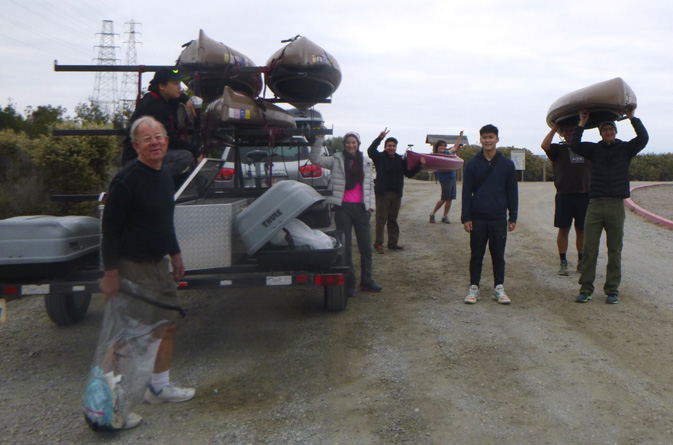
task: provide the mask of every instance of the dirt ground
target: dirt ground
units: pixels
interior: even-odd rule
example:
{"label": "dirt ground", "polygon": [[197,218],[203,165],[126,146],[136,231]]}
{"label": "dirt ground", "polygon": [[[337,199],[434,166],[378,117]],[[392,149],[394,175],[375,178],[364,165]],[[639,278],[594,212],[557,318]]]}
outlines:
{"label": "dirt ground", "polygon": [[[521,183],[518,228],[508,236],[506,284],[512,304],[504,307],[484,296],[475,306],[462,303],[468,286],[469,239],[459,222],[460,200],[454,203],[449,224],[428,224],[428,215],[439,195],[439,184],[407,180],[400,219],[404,251],[374,255],[375,279],[385,288],[381,294],[359,293],[342,313],[324,312],[321,288],[273,288],[215,292],[186,292],[181,294],[188,317],[180,321],[171,378],[183,384],[197,386],[197,397],[190,402],[168,406],[138,406],[145,421],[136,430],[100,436],[88,429],[81,415],[81,400],[102,317],[103,299],[97,295],[86,319],[78,325],[60,329],[48,320],[41,297],[22,298],[8,303],[8,321],[0,325],[0,443],[323,444],[666,444],[673,443],[673,298],[673,233],[627,211],[619,305],[605,305],[602,291],[606,257],[602,246],[594,300],[586,304],[575,303],[578,275],[557,276],[556,230],[552,226],[554,188],[551,183]],[[482,282],[484,295],[492,284],[492,273],[487,253]],[[663,207],[671,210],[670,189],[661,187]],[[573,245],[568,256],[573,270],[577,261]]]}

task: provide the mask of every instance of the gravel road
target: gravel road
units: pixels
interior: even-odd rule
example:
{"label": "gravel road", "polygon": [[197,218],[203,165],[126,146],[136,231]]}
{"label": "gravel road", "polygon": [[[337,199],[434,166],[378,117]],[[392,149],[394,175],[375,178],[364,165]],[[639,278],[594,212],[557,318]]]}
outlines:
{"label": "gravel road", "polygon": [[[179,322],[171,379],[197,387],[196,399],[183,404],[138,407],[145,422],[131,431],[102,435],[90,432],[81,415],[81,399],[102,319],[103,299],[96,295],[86,320],[72,327],[57,327],[48,320],[41,297],[28,297],[8,302],[8,320],[0,325],[0,442],[16,444],[57,443],[266,444],[569,444],[673,444],[673,298],[673,233],[627,211],[620,304],[607,306],[600,290],[589,304],[574,304],[578,275],[557,276],[556,230],[552,226],[554,188],[551,183],[521,183],[519,223],[508,239],[506,289],[513,303],[505,307],[483,297],[475,306],[461,302],[468,287],[469,238],[459,221],[459,200],[450,213],[452,224],[428,224],[427,217],[440,192],[438,184],[408,180],[400,218],[404,251],[374,255],[375,279],[385,287],[381,294],[358,293],[343,313],[324,312],[321,288],[250,289],[231,292],[186,292],[181,294],[188,317]],[[493,282],[487,253],[481,289],[487,290]],[[599,260],[597,290],[602,287],[606,262],[604,245]],[[574,270],[576,255],[572,249],[569,258]]]}

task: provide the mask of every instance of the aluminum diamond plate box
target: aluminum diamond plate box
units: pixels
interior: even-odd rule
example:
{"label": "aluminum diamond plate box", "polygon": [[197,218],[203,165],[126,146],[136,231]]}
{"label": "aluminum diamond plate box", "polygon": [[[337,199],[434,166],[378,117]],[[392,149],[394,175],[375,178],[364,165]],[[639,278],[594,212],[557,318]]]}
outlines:
{"label": "aluminum diamond plate box", "polygon": [[239,238],[234,232],[233,227],[236,216],[246,207],[247,203],[246,199],[234,199],[230,200],[222,200],[222,203],[202,205],[176,205],[174,219],[177,237],[182,251],[182,255],[186,270],[198,270],[225,267],[230,267],[239,257],[243,256],[245,252]]}

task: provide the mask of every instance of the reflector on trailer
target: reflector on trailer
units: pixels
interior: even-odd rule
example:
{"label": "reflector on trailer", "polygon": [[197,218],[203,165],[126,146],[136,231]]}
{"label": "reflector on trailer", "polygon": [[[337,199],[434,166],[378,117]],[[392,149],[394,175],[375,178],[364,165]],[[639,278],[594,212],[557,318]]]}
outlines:
{"label": "reflector on trailer", "polygon": [[316,275],[314,281],[315,285],[343,285],[345,282],[345,276],[342,274],[327,274],[323,275]]}

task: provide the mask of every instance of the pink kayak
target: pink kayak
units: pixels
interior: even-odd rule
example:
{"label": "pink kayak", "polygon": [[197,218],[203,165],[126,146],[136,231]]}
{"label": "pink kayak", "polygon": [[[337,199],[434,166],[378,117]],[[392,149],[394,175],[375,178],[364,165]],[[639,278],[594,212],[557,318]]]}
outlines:
{"label": "pink kayak", "polygon": [[408,150],[406,153],[407,165],[407,169],[415,169],[420,163],[421,158],[425,159],[425,165],[421,170],[435,172],[446,172],[460,169],[463,165],[463,160],[459,157],[455,155],[420,153]]}

